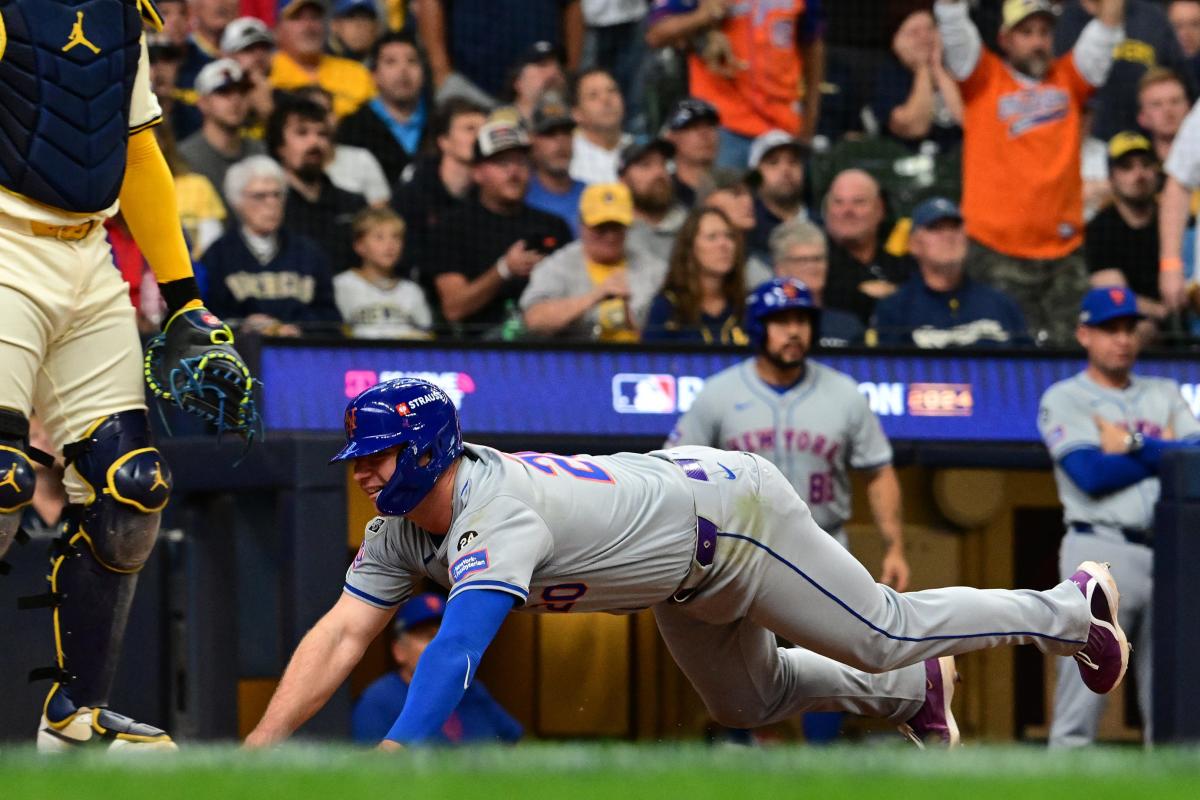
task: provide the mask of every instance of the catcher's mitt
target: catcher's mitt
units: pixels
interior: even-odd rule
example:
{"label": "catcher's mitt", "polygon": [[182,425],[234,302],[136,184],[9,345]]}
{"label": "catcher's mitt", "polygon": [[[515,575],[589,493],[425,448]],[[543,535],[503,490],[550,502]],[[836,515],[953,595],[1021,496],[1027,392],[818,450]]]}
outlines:
{"label": "catcher's mitt", "polygon": [[152,339],[147,347],[144,360],[144,375],[151,392],[161,400],[174,405],[213,424],[219,434],[232,432],[242,437],[248,445],[261,434],[261,421],[253,397],[256,382],[242,358],[232,345],[233,335],[229,327],[204,307],[186,308],[174,314],[164,326],[163,331]]}

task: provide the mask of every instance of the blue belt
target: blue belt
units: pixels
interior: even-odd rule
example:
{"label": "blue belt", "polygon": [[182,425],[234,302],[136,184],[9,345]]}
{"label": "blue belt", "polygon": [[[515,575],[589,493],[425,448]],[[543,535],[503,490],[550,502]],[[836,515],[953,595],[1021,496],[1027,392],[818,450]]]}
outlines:
{"label": "blue belt", "polygon": [[[1132,544],[1153,547],[1153,530],[1126,528],[1113,528],[1119,531],[1126,541]],[[1078,534],[1090,535],[1096,533],[1096,528],[1091,523],[1077,522],[1068,522],[1069,529]]]}

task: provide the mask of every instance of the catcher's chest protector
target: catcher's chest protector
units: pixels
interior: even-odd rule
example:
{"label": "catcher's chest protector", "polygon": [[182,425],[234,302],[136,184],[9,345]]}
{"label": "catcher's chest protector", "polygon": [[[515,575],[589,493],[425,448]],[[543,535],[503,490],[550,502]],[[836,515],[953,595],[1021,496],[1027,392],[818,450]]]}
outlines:
{"label": "catcher's chest protector", "polygon": [[137,0],[0,0],[0,186],[41,203],[72,212],[98,212],[110,206],[117,198],[124,175],[130,103],[138,64],[143,21]]}

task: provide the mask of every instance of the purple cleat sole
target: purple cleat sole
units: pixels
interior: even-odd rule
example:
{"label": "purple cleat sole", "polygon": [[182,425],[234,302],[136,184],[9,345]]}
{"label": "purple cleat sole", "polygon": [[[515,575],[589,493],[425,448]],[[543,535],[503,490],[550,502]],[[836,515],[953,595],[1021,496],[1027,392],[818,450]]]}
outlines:
{"label": "purple cleat sole", "polygon": [[1080,565],[1070,579],[1080,590],[1088,601],[1091,620],[1087,642],[1081,650],[1074,655],[1083,681],[1090,690],[1098,694],[1106,694],[1119,685],[1127,669],[1130,649],[1127,638],[1118,621],[1119,592],[1107,564],[1088,561]]}
{"label": "purple cleat sole", "polygon": [[960,733],[951,708],[955,684],[958,679],[953,655],[939,658],[930,658],[924,662],[926,673],[926,695],[924,703],[915,715],[899,727],[900,732],[922,749],[929,745],[938,745],[949,748],[960,745]]}

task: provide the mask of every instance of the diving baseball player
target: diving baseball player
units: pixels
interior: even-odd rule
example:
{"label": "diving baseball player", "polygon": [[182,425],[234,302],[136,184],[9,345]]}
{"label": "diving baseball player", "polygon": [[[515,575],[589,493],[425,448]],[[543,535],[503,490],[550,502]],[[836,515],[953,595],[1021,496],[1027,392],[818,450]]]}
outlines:
{"label": "diving baseball player", "polygon": [[[1172,379],[1136,376],[1132,371],[1139,349],[1136,324],[1141,319],[1133,292],[1124,287],[1093,288],[1084,298],[1076,336],[1087,352],[1086,370],[1051,386],[1040,399],[1039,430],[1053,460],[1066,531],[1060,550],[1060,571],[1064,575],[1075,558],[1110,561],[1125,593],[1119,621],[1137,643],[1136,660],[1138,699],[1148,742],[1151,732],[1153,517],[1161,486],[1157,476],[1161,453],[1170,448],[1200,445],[1200,426]],[[1094,740],[1105,701],[1087,691],[1075,671],[1060,664],[1049,743],[1056,747],[1082,746]]]}
{"label": "diving baseball player", "polygon": [[775,278],[754,289],[747,303],[745,327],[756,355],[709,378],[689,410],[679,419],[666,445],[700,445],[757,453],[776,465],[806,503],[816,523],[845,547],[849,545],[843,527],[852,512],[848,468],[868,471],[868,501],[887,547],[880,581],[904,592],[910,573],[903,549],[900,487],[892,464],[892,449],[876,417],[850,377],[808,359],[820,313],[806,285],[793,278]]}
{"label": "diving baseball player", "polygon": [[[388,749],[434,737],[469,685],[484,653],[509,611],[628,613],[652,607],[666,644],[718,722],[738,729],[763,725],[806,710],[843,710],[887,718],[910,729],[915,738],[953,743],[959,736],[948,706],[954,654],[1005,644],[1030,643],[1049,653],[1077,656],[1092,690],[1106,693],[1119,683],[1127,662],[1127,644],[1117,623],[1118,591],[1105,565],[1086,562],[1068,579],[1046,592],[952,588],[905,594],[875,583],[863,567],[814,522],[811,513],[779,470],[758,455],[695,447],[601,457],[504,452],[462,442],[455,406],[441,389],[425,381],[402,379],[373,386],[351,401],[344,416],[348,443],[332,461],[354,460],[354,477],[382,514],[367,525],[365,542],[347,572],[342,597],[302,640],[248,746],[265,746],[287,737],[325,703],[422,577],[450,590],[442,626],[418,664],[405,706],[381,746]],[[775,633],[803,647],[779,648]]]}
{"label": "diving baseball player", "polygon": [[[54,666],[33,670],[31,679],[52,679],[38,733],[39,750],[60,750],[89,741],[113,747],[175,747],[166,733],[106,708],[138,574],[151,552],[171,487],[171,473],[150,438],[142,380],[144,372],[154,394],[239,433],[255,422],[250,375],[232,347],[230,330],[202,307],[179,221],[172,178],[150,128],[161,121],[161,111],[151,90],[143,25],[161,30],[162,22],[152,0],[5,0],[0,9],[0,311],[0,558],[13,542],[27,539],[19,529],[22,508],[33,500],[35,476],[31,461],[50,458],[28,445],[29,415],[35,407],[57,449],[61,447],[67,466],[68,522],[51,555],[48,593],[19,601],[22,608],[50,608],[56,649]],[[118,205],[156,274],[168,306],[169,321],[144,361],[127,288],[114,266],[101,222],[117,211]]]}

